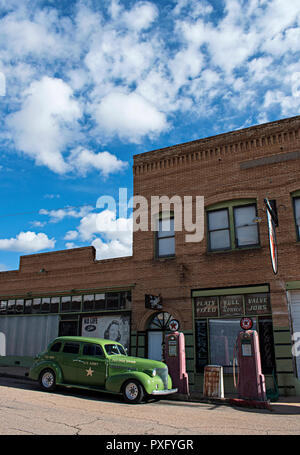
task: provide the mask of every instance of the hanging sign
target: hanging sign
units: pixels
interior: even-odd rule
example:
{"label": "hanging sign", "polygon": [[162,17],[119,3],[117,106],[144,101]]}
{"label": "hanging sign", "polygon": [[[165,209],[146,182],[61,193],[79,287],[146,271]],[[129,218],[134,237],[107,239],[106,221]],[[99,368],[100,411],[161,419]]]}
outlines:
{"label": "hanging sign", "polygon": [[271,205],[268,199],[265,199],[264,201],[267,208],[267,216],[269,235],[269,241],[271,260],[273,270],[274,274],[277,274],[278,270],[278,259],[277,248],[276,231],[277,217],[272,206]]}

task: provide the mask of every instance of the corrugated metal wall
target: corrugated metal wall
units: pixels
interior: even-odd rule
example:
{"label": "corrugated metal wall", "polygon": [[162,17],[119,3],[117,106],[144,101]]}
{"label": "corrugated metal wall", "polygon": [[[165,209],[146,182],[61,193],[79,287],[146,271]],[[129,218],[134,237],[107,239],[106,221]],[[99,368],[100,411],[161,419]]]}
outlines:
{"label": "corrugated metal wall", "polygon": [[0,332],[4,334],[5,336],[6,353],[3,355],[10,356],[34,356],[45,349],[51,340],[58,336],[59,323],[59,319],[58,315],[38,315],[34,316],[0,316]]}

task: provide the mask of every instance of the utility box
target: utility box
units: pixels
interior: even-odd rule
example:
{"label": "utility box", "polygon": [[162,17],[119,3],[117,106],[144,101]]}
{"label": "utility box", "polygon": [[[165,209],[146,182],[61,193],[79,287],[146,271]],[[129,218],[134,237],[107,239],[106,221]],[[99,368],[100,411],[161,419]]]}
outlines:
{"label": "utility box", "polygon": [[207,365],[204,369],[204,377],[203,392],[203,396],[209,398],[224,398],[224,390],[223,371],[223,367],[216,365]]}

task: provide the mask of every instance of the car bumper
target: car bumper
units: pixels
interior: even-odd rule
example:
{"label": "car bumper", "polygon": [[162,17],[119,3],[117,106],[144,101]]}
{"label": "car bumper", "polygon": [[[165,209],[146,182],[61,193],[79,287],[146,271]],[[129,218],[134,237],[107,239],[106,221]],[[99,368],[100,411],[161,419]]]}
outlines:
{"label": "car bumper", "polygon": [[176,388],[172,389],[158,390],[154,390],[152,393],[152,395],[156,396],[161,395],[168,395],[174,393],[175,393],[179,390]]}

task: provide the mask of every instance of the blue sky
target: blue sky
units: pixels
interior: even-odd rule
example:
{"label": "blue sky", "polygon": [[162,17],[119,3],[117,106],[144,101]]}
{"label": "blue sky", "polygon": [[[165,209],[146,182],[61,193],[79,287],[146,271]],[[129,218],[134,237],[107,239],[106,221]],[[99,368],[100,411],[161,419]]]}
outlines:
{"label": "blue sky", "polygon": [[[119,218],[119,213],[97,208],[97,199],[104,195],[118,197],[119,187],[128,188],[128,198],[132,193],[132,167],[134,154],[300,114],[300,2],[281,0],[211,0],[117,1],[0,0],[0,189],[1,195],[0,222],[0,270],[18,269],[20,255],[91,245],[96,247],[97,259],[131,255],[130,213]],[[123,229],[113,229],[121,224]]]}

